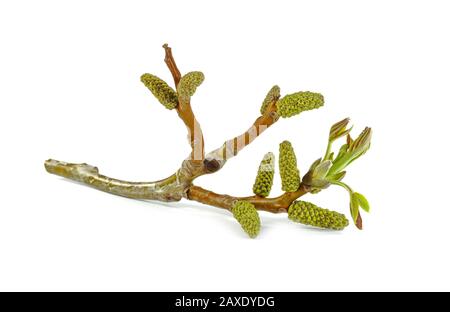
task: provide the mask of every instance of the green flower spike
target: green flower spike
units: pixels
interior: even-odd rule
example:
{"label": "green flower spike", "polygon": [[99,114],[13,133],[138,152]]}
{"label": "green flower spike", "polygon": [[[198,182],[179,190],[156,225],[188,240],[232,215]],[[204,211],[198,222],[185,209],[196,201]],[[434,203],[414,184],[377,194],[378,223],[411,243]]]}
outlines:
{"label": "green flower spike", "polygon": [[158,100],[162,104],[168,109],[174,109],[178,104],[178,100],[176,92],[165,82],[156,76],[151,74],[146,73],[141,76],[141,80],[144,84],[152,93]]}
{"label": "green flower spike", "polygon": [[279,151],[279,164],[280,174],[282,182],[282,190],[286,192],[293,192],[297,191],[300,185],[300,175],[299,171],[297,167],[297,162],[295,153],[291,144],[289,141],[284,141],[280,144]]}
{"label": "green flower spike", "polygon": [[270,104],[276,101],[277,101],[280,96],[280,87],[276,85],[272,87],[267,94],[261,106],[260,111],[263,116]]}
{"label": "green flower spike", "polygon": [[203,73],[198,71],[194,71],[186,74],[182,77],[179,83],[177,88],[178,94],[181,98],[188,98],[194,95],[195,92],[197,88],[201,85],[205,78]]}
{"label": "green flower spike", "polygon": [[327,209],[321,208],[311,203],[302,201],[296,201],[291,204],[288,211],[288,215],[289,219],[295,222],[318,227],[323,228],[337,230],[342,230],[348,226],[349,222],[344,215],[334,211],[331,211]]}
{"label": "green flower spike", "polygon": [[255,238],[259,234],[261,225],[259,216],[257,211],[253,204],[245,201],[236,201],[231,210],[235,218],[240,224],[243,229],[251,238]]}
{"label": "green flower spike", "polygon": [[304,92],[299,92],[291,94],[285,96],[276,103],[277,111],[280,116],[284,118],[293,116],[298,114],[304,111],[315,109],[321,107],[324,103],[324,99],[322,95],[318,93],[309,92],[308,90]]}
{"label": "green flower spike", "polygon": [[274,165],[275,157],[273,153],[267,153],[264,157],[260,164],[259,168],[258,173],[253,186],[253,190],[254,194],[260,196],[265,197],[269,195],[273,184],[274,172],[275,170]]}

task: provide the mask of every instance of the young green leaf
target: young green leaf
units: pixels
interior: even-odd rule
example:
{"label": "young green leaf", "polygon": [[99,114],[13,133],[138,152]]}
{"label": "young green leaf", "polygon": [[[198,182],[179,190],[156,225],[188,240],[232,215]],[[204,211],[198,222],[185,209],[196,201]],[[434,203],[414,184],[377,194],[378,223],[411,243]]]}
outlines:
{"label": "young green leaf", "polygon": [[333,161],[333,165],[329,171],[329,175],[334,174],[344,170],[348,165],[361,156],[370,148],[371,133],[371,129],[366,127],[358,137],[354,140],[347,134],[347,143],[342,146],[339,152],[337,157]]}
{"label": "young green leaf", "polygon": [[341,181],[344,177],[346,173],[346,171],[344,171],[331,175],[327,175],[326,179],[331,182],[337,182]]}
{"label": "young green leaf", "polygon": [[355,196],[358,201],[359,205],[364,211],[369,212],[370,212],[370,206],[368,200],[362,194],[355,192],[354,191],[353,196]]}
{"label": "young green leaf", "polygon": [[334,157],[334,152],[330,152],[332,153],[329,153],[326,159],[323,160],[328,160],[333,161]]}
{"label": "young green leaf", "polygon": [[350,210],[352,218],[355,224],[357,223],[357,221],[359,213],[359,201],[356,196],[353,195],[356,193],[351,193],[350,202]]}

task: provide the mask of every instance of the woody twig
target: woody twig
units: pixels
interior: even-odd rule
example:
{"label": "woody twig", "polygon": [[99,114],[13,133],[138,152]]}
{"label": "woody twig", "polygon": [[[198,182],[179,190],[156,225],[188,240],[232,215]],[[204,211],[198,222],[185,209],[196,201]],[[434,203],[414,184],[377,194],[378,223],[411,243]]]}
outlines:
{"label": "woody twig", "polygon": [[[289,219],[307,225],[337,230],[341,230],[348,225],[348,219],[342,214],[318,207],[314,204],[297,200],[307,193],[317,194],[331,185],[337,185],[348,191],[350,198],[350,213],[356,226],[362,230],[361,208],[368,212],[370,208],[367,199],[361,194],[356,192],[342,181],[346,173],[345,169],[353,161],[365,153],[370,147],[371,129],[367,128],[354,140],[350,137],[347,118],[331,126],[325,155],[314,162],[302,179],[298,168],[296,156],[291,143],[287,141],[281,143],[279,149],[279,166],[283,193],[275,197],[269,197],[273,182],[275,169],[275,156],[271,153],[266,154],[260,164],[253,188],[253,195],[242,197],[216,193],[194,184],[195,179],[203,175],[217,172],[233,157],[250,144],[266,130],[278,121],[280,117],[287,118],[322,106],[324,101],[322,94],[306,91],[293,93],[280,97],[280,87],[275,86],[270,89],[261,106],[260,115],[248,129],[240,135],[227,141],[221,146],[205,155],[203,134],[200,124],[197,120],[191,106],[191,99],[204,79],[203,73],[196,71],[181,75],[169,46],[164,44],[165,55],[164,59],[173,77],[175,88],[170,87],[166,82],[151,74],[143,74],[140,79],[166,109],[175,110],[187,129],[191,151],[189,156],[182,160],[180,167],[171,175],[164,179],[152,182],[130,182],[107,177],[101,174],[96,167],[86,164],[74,164],[50,159],[45,162],[47,172],[83,183],[105,192],[130,198],[162,201],[166,202],[179,201],[184,198],[208,205],[230,210],[250,237],[254,237],[259,233],[261,224],[257,210],[275,213],[288,213]],[[343,136],[347,138],[335,156],[332,150],[332,143]]]}

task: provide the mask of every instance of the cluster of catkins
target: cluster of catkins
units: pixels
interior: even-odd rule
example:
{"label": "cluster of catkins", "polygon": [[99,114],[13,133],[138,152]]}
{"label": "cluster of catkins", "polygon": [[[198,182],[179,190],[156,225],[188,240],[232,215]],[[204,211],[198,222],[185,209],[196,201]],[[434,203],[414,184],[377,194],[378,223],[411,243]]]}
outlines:
{"label": "cluster of catkins", "polygon": [[[195,92],[197,87],[203,82],[204,76],[202,72],[194,71],[188,73],[182,77],[175,91],[164,81],[152,74],[143,74],[140,79],[166,109],[175,109],[179,102],[188,101]],[[291,117],[305,111],[315,109],[323,106],[324,100],[321,94],[307,91],[290,94],[280,98],[280,89],[277,85],[270,89],[263,102],[260,111],[262,115],[275,111],[280,116],[284,118]],[[343,229],[350,223],[343,214],[318,207],[311,203],[303,201],[294,201],[288,208],[288,218],[292,221],[315,227],[337,230]],[[294,149],[289,141],[283,141],[279,147],[279,171],[282,183],[282,191],[287,192],[298,192],[302,180],[300,174]],[[233,205],[231,211],[246,233],[252,238],[256,237],[260,231],[261,224],[258,212],[252,203],[245,201],[237,200]],[[254,194],[261,197],[269,196],[273,183],[275,168],[275,157],[273,153],[267,153],[261,161],[253,187]],[[319,160],[320,168],[332,161],[324,163]],[[340,176],[337,180],[341,179],[344,173],[339,172]],[[340,167],[344,168],[348,161]],[[335,168],[339,163],[337,158]],[[310,179],[311,173],[306,174]],[[317,192],[321,188],[313,189]],[[353,153],[347,153],[353,157]],[[355,195],[363,196],[357,193]]]}
{"label": "cluster of catkins", "polygon": [[[342,230],[350,223],[344,215],[330,210],[321,208],[311,203],[303,201],[295,201],[288,207],[288,216],[290,220],[307,225],[323,228],[337,230]],[[300,112],[317,108],[323,105],[323,95],[311,92],[299,92],[288,95],[278,100],[280,93],[280,87],[274,86],[268,93],[261,107],[261,114],[265,113],[271,104],[275,103],[277,113],[282,117],[290,117],[299,114]],[[283,141],[279,146],[279,169],[282,185],[283,192],[295,192],[300,188],[301,178],[294,149],[289,141]],[[244,201],[236,201],[231,210],[235,218],[241,225],[244,231],[252,238],[256,237],[259,233],[261,224],[257,210],[252,203]],[[275,157],[273,153],[269,152],[263,158],[259,166],[258,171],[253,187],[253,191],[255,195],[263,197],[269,196],[273,183],[275,168]]]}
{"label": "cluster of catkins", "polygon": [[190,97],[194,94],[198,86],[200,86],[204,79],[204,73],[197,71],[192,71],[183,76],[178,85],[177,89],[178,93],[174,90],[164,81],[158,77],[152,74],[146,73],[141,76],[141,80],[144,84],[152,93],[164,107],[170,110],[176,108],[179,101],[189,101]]}
{"label": "cluster of catkins", "polygon": [[[337,230],[342,230],[350,223],[343,214],[321,208],[311,203],[303,201],[294,201],[288,209],[288,218],[293,221],[307,225],[323,228]],[[289,141],[283,141],[279,147],[279,170],[282,183],[282,190],[286,192],[294,192],[298,190],[300,186],[301,179],[296,157],[293,147]],[[253,238],[259,234],[261,223],[257,210],[252,203],[244,201],[236,201],[231,210],[234,216],[248,235]],[[275,168],[275,155],[270,152],[265,155],[260,164],[256,178],[253,187],[253,191],[255,195],[263,197],[269,196],[273,183]]]}

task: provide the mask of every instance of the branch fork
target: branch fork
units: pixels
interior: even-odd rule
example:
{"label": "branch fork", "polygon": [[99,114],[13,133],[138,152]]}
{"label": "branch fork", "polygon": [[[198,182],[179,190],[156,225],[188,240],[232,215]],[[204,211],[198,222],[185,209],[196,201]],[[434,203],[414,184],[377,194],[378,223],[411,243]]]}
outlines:
{"label": "branch fork", "polygon": [[[80,164],[68,163],[51,159],[45,161],[45,168],[50,173],[83,183],[99,190],[113,194],[130,198],[154,200],[166,202],[179,201],[184,198],[202,203],[211,206],[227,209],[237,215],[233,209],[239,201],[251,204],[255,209],[275,213],[287,213],[291,205],[299,198],[312,191],[317,191],[317,187],[310,181],[304,181],[298,184],[294,190],[286,191],[278,197],[267,198],[257,195],[240,197],[224,194],[219,194],[194,184],[194,180],[203,175],[217,172],[232,158],[278,121],[281,113],[285,117],[290,117],[295,106],[289,106],[284,105],[300,94],[289,95],[280,100],[279,89],[276,85],[269,93],[261,109],[261,115],[257,117],[251,126],[241,134],[227,141],[221,146],[205,155],[203,131],[192,109],[190,97],[180,96],[178,89],[180,82],[183,78],[177,66],[171,48],[164,43],[165,56],[164,60],[172,76],[174,84],[179,96],[175,108],[179,117],[187,128],[189,144],[191,148],[190,155],[182,161],[181,166],[170,176],[162,180],[150,182],[132,182],[115,179],[100,174],[98,168],[84,163]],[[301,100],[308,99],[312,93],[303,92]],[[313,175],[310,170],[306,176],[310,179]],[[246,206],[242,204],[241,211],[245,212]],[[318,108],[316,107],[308,107],[307,109]],[[326,149],[329,154],[330,146]]]}

